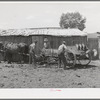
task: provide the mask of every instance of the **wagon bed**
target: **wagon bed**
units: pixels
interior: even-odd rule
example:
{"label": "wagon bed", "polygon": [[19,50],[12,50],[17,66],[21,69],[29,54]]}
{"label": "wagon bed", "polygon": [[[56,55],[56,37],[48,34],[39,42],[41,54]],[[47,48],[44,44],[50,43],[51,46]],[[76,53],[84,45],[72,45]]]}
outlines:
{"label": "wagon bed", "polygon": [[[88,65],[91,61],[91,56],[89,52],[89,49],[88,51],[78,50],[76,46],[67,46],[68,49],[66,50],[65,51],[66,63],[67,61],[68,66],[73,67],[77,64],[86,65]],[[56,49],[44,49],[43,51],[46,57],[48,58],[47,61],[49,63],[55,62],[58,63],[58,50]]]}

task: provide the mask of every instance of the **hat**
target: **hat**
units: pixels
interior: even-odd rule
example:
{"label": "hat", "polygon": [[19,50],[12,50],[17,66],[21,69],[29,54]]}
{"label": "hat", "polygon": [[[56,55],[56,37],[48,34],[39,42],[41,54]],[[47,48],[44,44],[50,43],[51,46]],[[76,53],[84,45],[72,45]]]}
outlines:
{"label": "hat", "polygon": [[46,38],[45,37],[44,42],[47,42],[49,40]]}
{"label": "hat", "polygon": [[67,42],[63,41],[61,42],[64,44]]}

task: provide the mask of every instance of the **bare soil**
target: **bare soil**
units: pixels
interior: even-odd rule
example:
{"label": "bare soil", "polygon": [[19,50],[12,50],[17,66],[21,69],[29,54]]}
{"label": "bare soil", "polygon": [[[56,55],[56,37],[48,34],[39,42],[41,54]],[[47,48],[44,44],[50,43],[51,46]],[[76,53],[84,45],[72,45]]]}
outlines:
{"label": "bare soil", "polygon": [[47,66],[45,66],[39,65],[38,68],[34,69],[34,66],[31,66],[27,64],[12,64],[0,63],[0,88],[100,88],[100,62],[99,60],[97,61],[93,61],[87,66],[76,65],[74,68],[70,68],[65,70],[62,68],[58,68],[57,65]]}

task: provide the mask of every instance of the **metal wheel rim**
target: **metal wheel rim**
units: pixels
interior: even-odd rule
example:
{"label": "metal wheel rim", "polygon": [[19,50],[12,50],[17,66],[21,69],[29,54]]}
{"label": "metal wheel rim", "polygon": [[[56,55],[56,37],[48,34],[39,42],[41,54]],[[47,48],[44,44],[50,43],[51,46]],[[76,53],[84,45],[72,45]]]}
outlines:
{"label": "metal wheel rim", "polygon": [[[88,53],[88,57],[86,61],[85,59],[80,60],[79,58],[78,62],[79,60],[79,64],[84,65],[88,65],[91,61],[91,57],[90,53]],[[87,54],[86,53],[86,55],[87,55]]]}

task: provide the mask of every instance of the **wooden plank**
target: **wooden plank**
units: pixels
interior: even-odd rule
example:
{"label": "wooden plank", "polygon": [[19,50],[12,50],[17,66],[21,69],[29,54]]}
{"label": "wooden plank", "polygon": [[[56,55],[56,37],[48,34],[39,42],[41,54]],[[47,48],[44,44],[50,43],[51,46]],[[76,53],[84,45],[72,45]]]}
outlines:
{"label": "wooden plank", "polygon": [[100,60],[100,37],[98,40],[98,48],[99,58]]}
{"label": "wooden plank", "polygon": [[89,38],[88,41],[88,46],[90,50],[96,49],[97,51],[97,56],[96,57],[92,57],[92,59],[98,59],[99,57],[99,48],[98,43],[98,39],[94,38]]}

